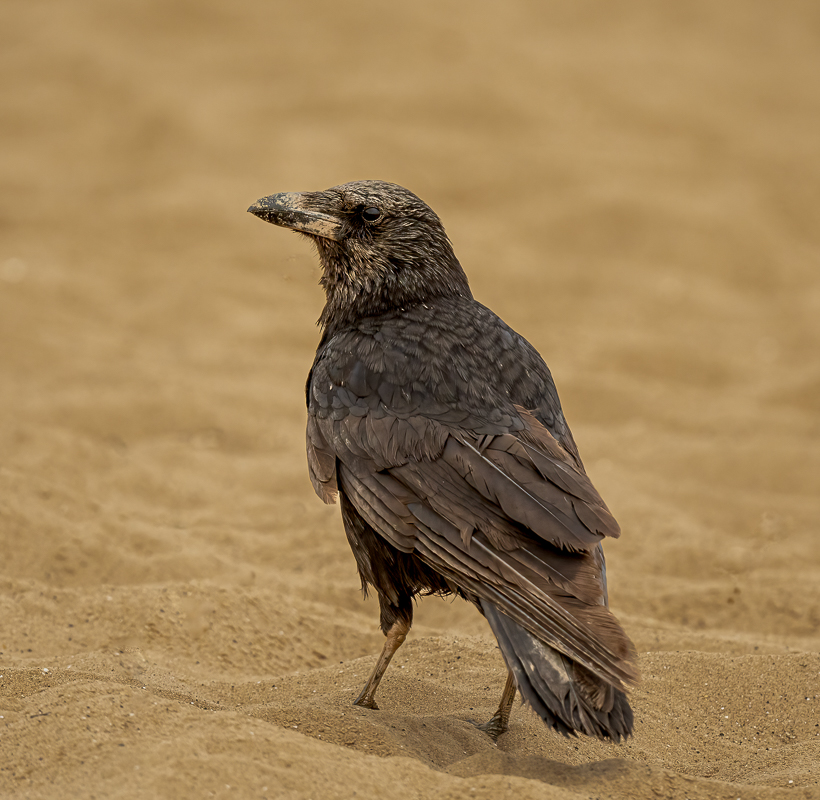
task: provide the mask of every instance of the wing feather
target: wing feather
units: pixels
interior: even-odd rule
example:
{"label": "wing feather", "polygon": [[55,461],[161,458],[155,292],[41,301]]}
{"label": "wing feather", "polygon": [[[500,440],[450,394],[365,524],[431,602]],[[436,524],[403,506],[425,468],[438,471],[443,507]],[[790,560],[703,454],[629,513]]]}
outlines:
{"label": "wing feather", "polygon": [[[604,536],[619,536],[618,526],[575,455],[564,448],[532,413],[516,406],[517,418],[498,413],[490,420],[477,420],[457,408],[426,406],[413,393],[382,382],[378,394],[361,397],[372,381],[371,374],[353,374],[347,391],[336,391],[325,416],[308,416],[308,463],[315,490],[328,503],[340,487],[368,525],[401,552],[415,554],[484,609],[489,605],[595,677],[618,689],[636,680],[631,644],[606,606],[606,586],[600,543]],[[552,660],[559,673],[563,662]]]}
{"label": "wing feather", "polygon": [[[617,687],[634,682],[637,674],[622,662],[629,651],[627,640],[605,606],[596,606],[596,634],[583,615],[574,614],[549,592],[531,568],[517,559],[523,550],[507,552],[492,547],[481,533],[474,536],[466,549],[459,528],[419,499],[405,504],[411,498],[403,485],[383,480],[384,476],[362,476],[342,467],[342,487],[367,521],[397,548],[405,552],[413,551],[438,572],[476,597],[488,601],[531,633],[581,664],[598,677]],[[397,484],[402,487],[403,500],[385,497],[386,486]],[[608,633],[605,638],[598,634],[598,626]],[[591,556],[575,556],[591,562]],[[412,516],[412,525],[407,522],[407,513]],[[559,576],[562,584],[569,584],[563,576]]]}

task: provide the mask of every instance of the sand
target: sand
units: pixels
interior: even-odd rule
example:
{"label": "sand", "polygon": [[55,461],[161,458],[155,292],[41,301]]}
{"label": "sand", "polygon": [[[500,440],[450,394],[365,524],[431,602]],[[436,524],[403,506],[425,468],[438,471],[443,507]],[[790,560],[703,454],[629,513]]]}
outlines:
{"label": "sand", "polygon": [[[812,2],[436,3],[29,0],[0,7],[0,531],[0,796],[36,798],[807,798],[820,796],[820,83],[820,13]],[[251,201],[276,191],[318,189],[361,177],[393,180],[416,191],[440,213],[478,296],[538,347],[550,364],[589,473],[624,529],[607,547],[612,607],[637,645],[644,680],[633,693],[635,737],[622,746],[557,737],[522,707],[497,746],[470,724],[490,717],[504,683],[503,661],[484,621],[468,604],[428,598],[381,688],[379,712],[351,707],[381,645],[375,602],[363,600],[338,513],[314,497],[303,460],[304,382],[317,341],[318,267],[308,243],[244,213]]]}

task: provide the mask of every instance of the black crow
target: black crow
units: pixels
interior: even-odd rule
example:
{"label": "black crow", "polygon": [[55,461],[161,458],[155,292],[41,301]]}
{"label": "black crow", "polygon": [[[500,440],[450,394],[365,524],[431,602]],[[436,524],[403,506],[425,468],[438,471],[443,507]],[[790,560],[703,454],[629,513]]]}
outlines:
{"label": "black crow", "polygon": [[631,734],[634,719],[624,689],[637,680],[634,647],[609,609],[602,538],[619,536],[619,527],[587,476],[562,410],[551,374],[535,348],[475,299],[438,216],[415,195],[400,186],[380,181],[356,181],[318,192],[276,194],[257,201],[248,211],[267,221],[300,232],[316,243],[327,301],[319,321],[323,333],[307,382],[307,459],[314,490],[327,504],[339,497],[343,522],[365,592],[371,586],[378,594],[385,645],[374,671],[354,704],[376,710],[375,694],[384,671],[411,628],[415,595],[454,593],[472,602],[490,623],[509,671],[498,712],[483,728],[494,738],[506,730],[516,688],[547,725],[567,736],[577,732],[616,741]]}

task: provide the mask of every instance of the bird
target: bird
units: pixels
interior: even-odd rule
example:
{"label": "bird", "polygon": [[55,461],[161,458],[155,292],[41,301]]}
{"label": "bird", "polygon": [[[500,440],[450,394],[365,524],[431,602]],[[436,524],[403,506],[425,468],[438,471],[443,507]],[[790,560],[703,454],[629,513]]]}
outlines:
{"label": "bird", "polygon": [[376,692],[387,667],[411,628],[416,597],[456,595],[472,603],[490,624],[508,671],[497,712],[481,728],[494,740],[507,731],[516,691],[550,729],[568,737],[582,734],[617,743],[633,734],[633,714],[626,692],[639,680],[634,646],[609,608],[603,538],[620,536],[620,527],[587,475],[560,403],[551,372],[535,348],[472,295],[468,280],[438,215],[410,190],[386,181],[357,180],[320,191],[278,193],[259,199],[247,210],[264,221],[298,232],[315,243],[326,301],[319,320],[320,342],[306,381],[308,470],[314,491],[326,503],[339,502],[343,524],[365,594],[373,589],[379,602],[384,647],[355,705],[377,710]]}

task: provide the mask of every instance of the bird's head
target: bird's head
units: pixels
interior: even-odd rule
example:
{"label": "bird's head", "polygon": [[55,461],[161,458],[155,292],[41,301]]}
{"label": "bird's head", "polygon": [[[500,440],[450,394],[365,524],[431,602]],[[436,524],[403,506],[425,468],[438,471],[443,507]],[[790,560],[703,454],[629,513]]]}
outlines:
{"label": "bird's head", "polygon": [[317,247],[323,272],[321,282],[328,298],[320,323],[326,328],[347,324],[361,318],[381,314],[443,296],[471,296],[467,280],[437,215],[422,200],[401,186],[379,181],[357,181],[316,192],[274,194],[257,201],[247,210],[264,220],[294,230],[312,239]]}

